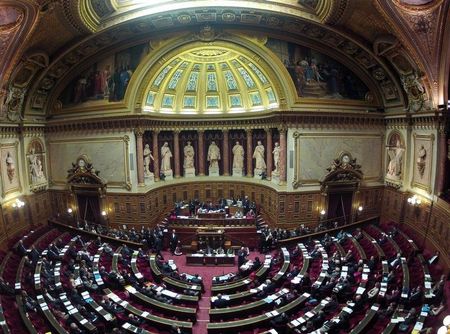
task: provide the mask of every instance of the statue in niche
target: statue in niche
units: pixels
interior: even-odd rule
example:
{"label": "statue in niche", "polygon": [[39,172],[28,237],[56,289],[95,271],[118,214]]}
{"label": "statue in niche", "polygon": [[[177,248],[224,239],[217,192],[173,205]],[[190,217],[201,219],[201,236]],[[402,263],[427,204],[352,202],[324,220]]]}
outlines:
{"label": "statue in niche", "polygon": [[232,168],[234,169],[238,169],[242,170],[244,167],[244,149],[242,145],[240,145],[239,141],[236,141],[236,143],[233,148],[232,150],[233,156],[233,163]]}
{"label": "statue in niche", "polygon": [[418,152],[418,155],[417,162],[416,162],[420,177],[423,178],[426,166],[426,160],[427,152],[423,145],[421,145],[421,147]]}
{"label": "statue in niche", "polygon": [[281,151],[280,146],[278,142],[275,142],[273,152],[272,150],[274,166],[275,168],[272,173],[277,174],[281,173],[280,172],[280,155]]}
{"label": "statue in niche", "polygon": [[183,165],[184,169],[195,168],[194,165],[194,160],[195,152],[193,146],[191,145],[191,141],[188,141],[185,147],[184,148],[184,161]]}
{"label": "statue in niche", "polygon": [[13,158],[10,152],[8,150],[7,155],[7,156],[5,160],[6,164],[7,175],[10,182],[11,183],[12,183],[15,177],[15,163]]}
{"label": "statue in niche", "polygon": [[264,159],[264,155],[265,149],[261,141],[258,141],[253,154],[253,158],[256,160],[255,163],[255,168],[262,171],[266,169],[266,164]]}
{"label": "statue in niche", "polygon": [[219,168],[218,162],[221,158],[220,154],[220,150],[218,146],[215,143],[215,141],[212,141],[208,149],[207,160],[209,163],[209,168]]}
{"label": "statue in niche", "polygon": [[161,148],[161,172],[163,173],[166,171],[170,171],[171,169],[171,163],[170,158],[171,160],[172,155],[168,142],[164,142],[163,146]]}
{"label": "statue in niche", "polygon": [[146,176],[150,176],[154,174],[150,171],[150,162],[151,160],[154,161],[154,158],[150,149],[149,144],[146,144],[144,148],[143,154],[144,158],[144,175]]}
{"label": "statue in niche", "polygon": [[29,158],[29,165],[31,176],[31,180],[33,184],[45,181],[46,179],[43,169],[42,160],[42,155],[40,158],[37,153],[36,155],[34,149],[31,149],[31,154]]}
{"label": "statue in niche", "polygon": [[390,146],[388,150],[389,161],[387,170],[387,174],[386,176],[393,179],[397,179],[397,180],[401,178],[403,157],[405,149],[401,147],[401,143],[400,139],[397,135],[396,138],[394,147]]}

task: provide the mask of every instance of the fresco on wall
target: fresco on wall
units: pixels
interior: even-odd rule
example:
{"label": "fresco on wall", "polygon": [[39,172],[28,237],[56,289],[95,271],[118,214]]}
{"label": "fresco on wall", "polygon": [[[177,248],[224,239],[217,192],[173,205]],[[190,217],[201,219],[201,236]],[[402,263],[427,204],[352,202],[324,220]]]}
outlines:
{"label": "fresco on wall", "polygon": [[129,82],[134,72],[144,57],[148,54],[149,50],[148,44],[141,44],[105,57],[94,64],[73,80],[64,90],[59,98],[62,102],[64,106],[73,106],[90,101],[96,101],[100,100],[112,102],[117,102],[123,100]]}
{"label": "fresco on wall", "polygon": [[266,46],[280,58],[290,75],[296,88],[298,97],[330,99],[342,99],[365,100],[369,90],[365,84],[352,72],[346,67],[327,55],[307,47],[292,43],[275,39],[268,39]]}

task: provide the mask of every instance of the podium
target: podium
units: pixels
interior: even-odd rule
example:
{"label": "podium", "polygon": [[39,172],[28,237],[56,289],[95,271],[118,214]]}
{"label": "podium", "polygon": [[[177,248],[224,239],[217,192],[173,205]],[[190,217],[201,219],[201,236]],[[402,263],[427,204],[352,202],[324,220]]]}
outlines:
{"label": "podium", "polygon": [[196,232],[198,243],[199,249],[207,249],[208,247],[212,249],[216,249],[222,246],[224,239],[224,230],[216,230],[210,229],[212,230],[204,229],[198,229]]}

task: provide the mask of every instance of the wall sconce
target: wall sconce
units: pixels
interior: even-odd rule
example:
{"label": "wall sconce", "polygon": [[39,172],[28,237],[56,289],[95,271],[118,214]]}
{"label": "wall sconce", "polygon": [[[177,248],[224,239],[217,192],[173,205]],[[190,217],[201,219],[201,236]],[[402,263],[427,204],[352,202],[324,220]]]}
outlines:
{"label": "wall sconce", "polygon": [[21,201],[20,199],[16,198],[16,200],[12,203],[12,207],[14,208],[18,208],[18,209],[23,207],[24,205],[25,207],[25,202]]}
{"label": "wall sconce", "polygon": [[326,213],[326,212],[323,208],[320,212],[320,215],[323,217]]}
{"label": "wall sconce", "polygon": [[358,206],[358,211],[360,214],[363,210],[363,206],[359,205],[361,206]]}
{"label": "wall sconce", "polygon": [[101,210],[101,215],[104,217],[108,216],[107,215],[107,213],[104,209],[102,212]]}
{"label": "wall sconce", "polygon": [[68,214],[71,215],[72,215],[73,211],[72,208],[68,208],[67,211]]}
{"label": "wall sconce", "polygon": [[413,196],[407,199],[407,202],[412,205],[415,206],[419,206],[421,203],[421,199],[419,198],[415,195],[413,195]]}

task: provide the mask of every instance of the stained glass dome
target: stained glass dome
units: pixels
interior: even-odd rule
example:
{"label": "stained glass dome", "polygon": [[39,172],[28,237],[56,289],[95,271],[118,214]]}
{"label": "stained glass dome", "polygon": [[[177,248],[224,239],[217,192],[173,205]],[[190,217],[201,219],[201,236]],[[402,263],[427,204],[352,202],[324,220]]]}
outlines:
{"label": "stained glass dome", "polygon": [[159,72],[154,73],[148,88],[144,105],[143,112],[153,112],[183,114],[218,114],[252,112],[259,112],[279,107],[278,98],[273,84],[264,70],[256,61],[236,51],[219,46],[210,46],[193,48],[177,55],[161,66]]}

